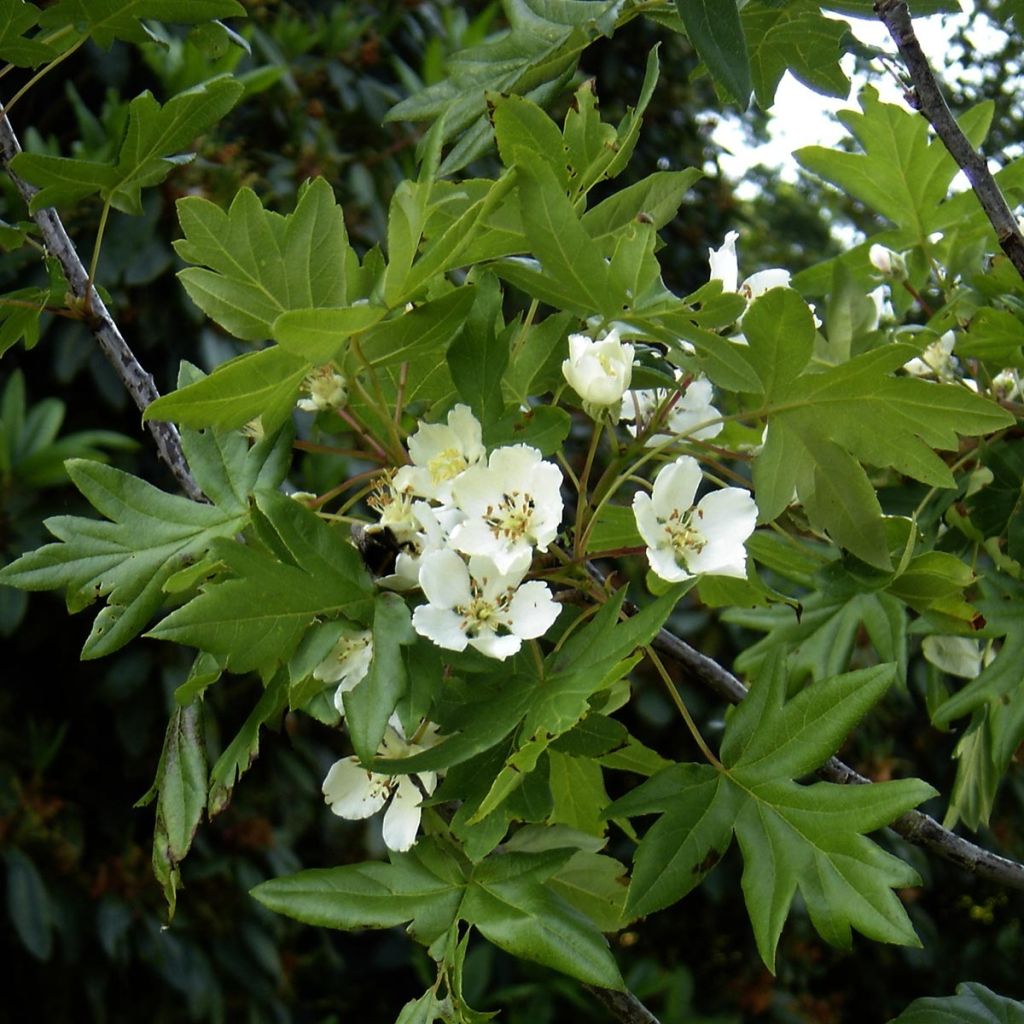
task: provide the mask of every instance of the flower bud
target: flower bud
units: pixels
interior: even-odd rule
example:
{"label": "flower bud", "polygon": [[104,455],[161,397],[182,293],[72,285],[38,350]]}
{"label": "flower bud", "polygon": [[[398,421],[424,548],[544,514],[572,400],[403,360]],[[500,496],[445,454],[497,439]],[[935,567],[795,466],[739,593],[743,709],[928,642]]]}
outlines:
{"label": "flower bud", "polygon": [[903,256],[879,244],[872,244],[869,250],[869,259],[872,265],[882,274],[886,277],[895,280],[905,280],[907,276],[906,262]]}
{"label": "flower bud", "polygon": [[621,343],[617,330],[612,330],[603,340],[595,341],[585,335],[573,334],[569,336],[570,358],[562,362],[562,373],[586,405],[596,407],[606,407],[617,405],[630,385],[634,352],[633,346]]}

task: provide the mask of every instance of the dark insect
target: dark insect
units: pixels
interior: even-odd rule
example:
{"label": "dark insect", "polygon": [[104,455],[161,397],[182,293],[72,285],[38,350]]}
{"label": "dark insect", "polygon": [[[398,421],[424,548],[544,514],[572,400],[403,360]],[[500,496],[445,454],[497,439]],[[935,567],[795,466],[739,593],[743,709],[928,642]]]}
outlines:
{"label": "dark insect", "polygon": [[403,547],[390,528],[377,526],[365,527],[356,525],[352,529],[353,540],[368,570],[375,576],[385,576],[394,572],[398,555],[402,552]]}

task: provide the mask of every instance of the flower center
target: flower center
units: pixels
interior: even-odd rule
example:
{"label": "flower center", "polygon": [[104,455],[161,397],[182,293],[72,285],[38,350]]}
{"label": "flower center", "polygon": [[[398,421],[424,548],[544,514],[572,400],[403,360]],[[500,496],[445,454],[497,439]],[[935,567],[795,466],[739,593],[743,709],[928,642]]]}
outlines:
{"label": "flower center", "polygon": [[510,540],[517,540],[528,536],[531,527],[536,505],[532,496],[516,491],[503,493],[501,503],[496,506],[488,506],[484,518],[497,538],[504,538]]}
{"label": "flower center", "polygon": [[466,460],[460,451],[454,447],[450,447],[443,450],[429,460],[426,467],[434,484],[439,484],[454,478],[467,468]]}
{"label": "flower center", "polygon": [[663,526],[676,556],[685,559],[687,555],[700,553],[707,544],[707,539],[692,523],[691,513],[674,509]]}
{"label": "flower center", "polygon": [[505,624],[505,615],[513,594],[512,587],[491,600],[481,594],[478,582],[471,580],[472,596],[469,603],[456,609],[462,617],[464,630],[469,637],[477,637],[481,631],[496,632],[498,628]]}
{"label": "flower center", "polygon": [[621,364],[613,359],[606,353],[602,353],[597,356],[597,360],[603,371],[607,376],[612,377],[617,376],[619,368]]}

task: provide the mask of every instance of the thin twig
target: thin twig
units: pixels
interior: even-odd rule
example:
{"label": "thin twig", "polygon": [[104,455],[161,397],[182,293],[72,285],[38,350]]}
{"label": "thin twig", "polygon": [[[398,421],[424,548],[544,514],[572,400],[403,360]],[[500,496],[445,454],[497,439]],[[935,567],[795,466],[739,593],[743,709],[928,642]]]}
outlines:
{"label": "thin twig", "polygon": [[659,1024],[657,1019],[632,992],[628,990],[621,992],[584,983],[584,988],[591,992],[602,1004],[624,1024]]}
{"label": "thin twig", "polygon": [[[83,318],[99,343],[101,349],[139,409],[143,411],[160,396],[152,377],[146,372],[134,355],[99,295],[89,281],[89,275],[54,208],[43,208],[31,215],[39,228],[48,253],[58,260],[72,295],[87,315]],[[188,496],[199,502],[206,499],[189,470],[177,429],[173,424],[149,420],[147,426],[154,439],[160,454]],[[18,139],[6,115],[0,113],[0,156],[9,176],[28,206],[38,190],[11,170],[10,163],[21,151]]]}
{"label": "thin twig", "polygon": [[1020,275],[1024,279],[1024,236],[984,158],[974,148],[964,134],[950,111],[915,33],[907,4],[904,0],[875,0],[874,9],[898,48],[913,86],[913,102],[927,119],[953,158],[966,175],[978,200],[994,229],[1000,246]]}

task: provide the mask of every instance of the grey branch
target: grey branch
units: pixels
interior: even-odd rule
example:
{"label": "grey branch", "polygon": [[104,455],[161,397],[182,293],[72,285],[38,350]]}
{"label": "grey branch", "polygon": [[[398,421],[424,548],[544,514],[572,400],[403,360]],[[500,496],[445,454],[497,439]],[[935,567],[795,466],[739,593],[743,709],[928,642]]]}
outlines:
{"label": "grey branch", "polygon": [[[41,233],[47,252],[59,261],[70,292],[88,313],[85,320],[98,342],[102,351],[141,412],[160,395],[152,378],[138,362],[98,293],[89,281],[88,274],[56,211],[52,208],[44,208],[31,215]],[[206,500],[188,468],[176,427],[169,423],[150,420],[147,424],[160,454],[186,493],[195,500]],[[38,190],[11,170],[10,162],[22,149],[8,118],[0,112],[0,153],[4,166],[25,202],[29,204]]]}
{"label": "grey branch", "polygon": [[659,1024],[657,1019],[632,992],[628,991],[621,992],[592,985],[587,984],[583,986],[590,991],[602,1004],[624,1024]]}
{"label": "grey branch", "polygon": [[994,229],[1000,246],[1020,275],[1024,279],[1024,236],[984,158],[977,152],[963,133],[948,107],[915,33],[907,4],[904,0],[876,0],[873,7],[898,48],[913,86],[916,106],[927,119],[953,158],[966,175],[978,200]]}
{"label": "grey branch", "polygon": [[[964,839],[944,828],[930,816],[912,810],[895,821],[891,827],[910,842],[980,877],[1013,889],[1024,891],[1024,866],[1010,859],[999,856]],[[747,689],[742,682],[721,666],[663,628],[653,640],[654,648],[676,662],[697,680],[731,703],[739,703],[746,695]],[[845,784],[868,784],[872,781],[833,756],[817,773],[830,782]]]}

